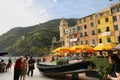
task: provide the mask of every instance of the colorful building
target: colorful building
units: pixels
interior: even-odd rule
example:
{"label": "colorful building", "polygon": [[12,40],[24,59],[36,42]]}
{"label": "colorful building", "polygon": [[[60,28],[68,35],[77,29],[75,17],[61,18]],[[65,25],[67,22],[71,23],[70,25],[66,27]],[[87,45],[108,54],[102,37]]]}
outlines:
{"label": "colorful building", "polygon": [[79,40],[79,45],[83,45],[83,44],[92,46],[96,46],[97,44],[97,40],[96,29],[97,27],[95,22],[96,16],[96,14],[92,14],[92,15],[87,16],[83,18],[79,19],[80,20],[76,22],[79,22],[77,23],[78,27],[78,31],[79,33],[78,32],[79,38],[78,36]]}
{"label": "colorful building", "polygon": [[115,36],[114,34],[115,38],[115,42],[118,43],[120,43],[120,3],[118,3],[111,6],[111,11],[113,19],[113,24],[114,30]]}
{"label": "colorful building", "polygon": [[62,41],[62,46],[65,46],[70,47],[76,45],[84,45],[82,44],[93,46],[93,47],[99,45],[109,43],[107,44],[112,43],[116,43],[120,42],[120,3],[116,3],[118,4],[111,5],[110,7],[103,10],[97,13],[92,14],[85,17],[81,18],[77,20],[77,24],[73,26],[68,26],[69,22],[68,24],[67,21],[63,19],[61,20],[59,28],[60,30],[60,40],[58,41]]}
{"label": "colorful building", "polygon": [[77,19],[77,24],[75,26],[69,27],[65,30],[65,35],[64,39],[65,37],[64,41],[65,39],[64,43],[65,41],[65,46],[69,46],[70,47],[76,45],[80,45],[84,44],[93,46],[97,45],[97,41],[96,28],[95,20],[96,18],[95,19],[96,14],[92,14],[92,15],[87,16],[78,20]]}
{"label": "colorful building", "polygon": [[98,45],[108,43],[115,43],[115,37],[113,24],[113,20],[111,12],[111,10],[112,9],[108,8],[106,9],[105,9],[100,12],[96,14],[96,21],[97,29],[97,33],[98,37],[97,35],[98,39]]}

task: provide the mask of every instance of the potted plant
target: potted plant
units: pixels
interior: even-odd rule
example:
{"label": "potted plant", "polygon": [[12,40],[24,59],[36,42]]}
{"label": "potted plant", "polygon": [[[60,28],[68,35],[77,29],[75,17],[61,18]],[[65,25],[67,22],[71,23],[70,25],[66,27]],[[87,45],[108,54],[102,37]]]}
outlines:
{"label": "potted plant", "polygon": [[99,75],[100,80],[107,80],[107,76],[110,71],[111,67],[111,66],[107,58],[103,57],[99,57],[93,56],[95,57],[92,57],[88,60],[90,60],[94,63],[92,64],[95,64],[95,68],[98,73],[100,76]]}
{"label": "potted plant", "polygon": [[68,60],[63,58],[59,59],[56,61],[57,66],[58,65],[61,65],[68,64]]}

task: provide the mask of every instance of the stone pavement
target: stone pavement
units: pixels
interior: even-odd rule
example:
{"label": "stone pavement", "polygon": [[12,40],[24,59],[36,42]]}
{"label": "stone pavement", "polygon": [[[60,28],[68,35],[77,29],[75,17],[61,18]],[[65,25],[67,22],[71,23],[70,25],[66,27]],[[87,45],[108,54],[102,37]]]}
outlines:
{"label": "stone pavement", "polygon": [[[38,69],[36,67],[34,71],[33,77],[29,76],[26,75],[26,79],[24,80],[53,80],[55,79],[51,79],[46,77],[39,73]],[[3,72],[5,73],[0,73],[0,80],[13,80],[14,70],[12,69],[14,69],[12,65],[11,70],[12,71]]]}

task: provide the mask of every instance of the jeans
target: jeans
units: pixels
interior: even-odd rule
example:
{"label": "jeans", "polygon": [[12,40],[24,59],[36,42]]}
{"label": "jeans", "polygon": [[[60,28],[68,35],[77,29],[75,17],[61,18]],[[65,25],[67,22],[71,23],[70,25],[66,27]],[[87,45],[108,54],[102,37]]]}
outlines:
{"label": "jeans", "polygon": [[14,72],[14,80],[19,80],[20,73],[20,69],[15,69]]}
{"label": "jeans", "polygon": [[30,73],[31,71],[31,76],[33,76],[33,69],[29,69],[28,72],[28,77]]}

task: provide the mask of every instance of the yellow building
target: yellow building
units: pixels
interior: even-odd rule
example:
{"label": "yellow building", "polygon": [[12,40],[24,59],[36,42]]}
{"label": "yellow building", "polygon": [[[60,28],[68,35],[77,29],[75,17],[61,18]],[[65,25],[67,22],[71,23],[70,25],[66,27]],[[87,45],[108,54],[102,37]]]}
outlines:
{"label": "yellow building", "polygon": [[111,9],[109,8],[102,10],[101,12],[97,13],[96,18],[97,31],[98,39],[98,45],[108,43],[115,43],[114,29],[113,24],[113,18],[111,13]]}

